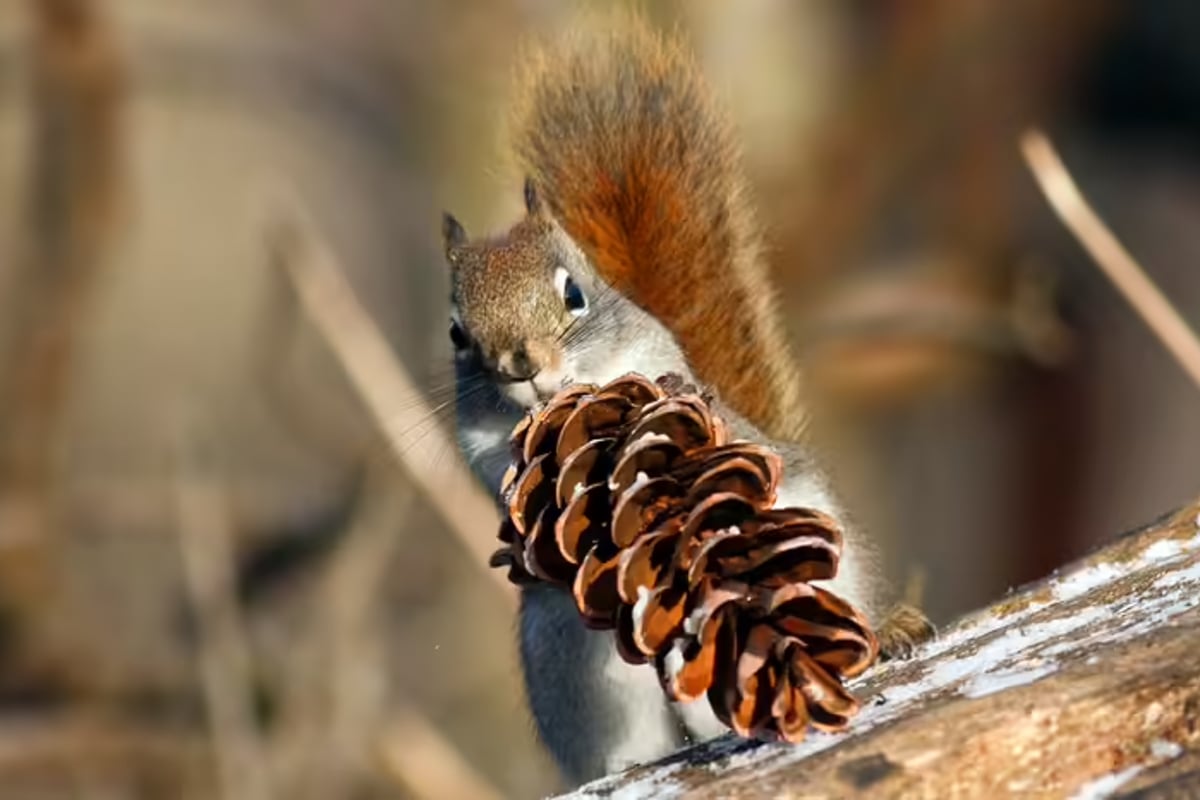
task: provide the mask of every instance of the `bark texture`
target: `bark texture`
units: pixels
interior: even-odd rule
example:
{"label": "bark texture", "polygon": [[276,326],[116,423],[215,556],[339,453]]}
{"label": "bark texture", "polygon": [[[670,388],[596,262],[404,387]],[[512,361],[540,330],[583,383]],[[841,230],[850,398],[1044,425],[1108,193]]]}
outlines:
{"label": "bark texture", "polygon": [[573,797],[635,796],[647,798],[1034,797],[1195,797],[1200,790],[1200,502],[1194,502],[1146,527],[1122,536],[1091,555],[954,624],[909,660],[879,666],[852,686],[866,706],[845,735],[813,735],[800,745],[757,744],[723,738],[580,789]]}

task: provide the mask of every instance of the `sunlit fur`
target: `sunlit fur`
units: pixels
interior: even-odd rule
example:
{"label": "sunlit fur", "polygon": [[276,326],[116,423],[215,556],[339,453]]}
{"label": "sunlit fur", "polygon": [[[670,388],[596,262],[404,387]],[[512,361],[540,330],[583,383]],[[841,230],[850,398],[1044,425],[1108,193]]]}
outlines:
{"label": "sunlit fur", "polygon": [[663,38],[638,18],[607,14],[601,29],[588,28],[525,54],[515,87],[511,131],[520,166],[536,182],[546,207],[593,262],[605,282],[622,287],[678,337],[701,380],[722,388],[725,398],[763,430],[790,439],[802,431],[804,418],[800,379],[780,324],[760,231],[732,128],[687,48],[677,37]]}

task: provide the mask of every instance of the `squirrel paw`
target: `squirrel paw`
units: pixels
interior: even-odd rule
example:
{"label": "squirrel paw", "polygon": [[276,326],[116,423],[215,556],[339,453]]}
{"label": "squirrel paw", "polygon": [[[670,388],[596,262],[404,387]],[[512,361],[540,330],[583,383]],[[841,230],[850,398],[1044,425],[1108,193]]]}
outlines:
{"label": "squirrel paw", "polygon": [[879,627],[877,634],[880,645],[880,661],[903,659],[911,657],[919,645],[935,637],[937,632],[935,627],[921,610],[911,605],[900,603],[893,607]]}

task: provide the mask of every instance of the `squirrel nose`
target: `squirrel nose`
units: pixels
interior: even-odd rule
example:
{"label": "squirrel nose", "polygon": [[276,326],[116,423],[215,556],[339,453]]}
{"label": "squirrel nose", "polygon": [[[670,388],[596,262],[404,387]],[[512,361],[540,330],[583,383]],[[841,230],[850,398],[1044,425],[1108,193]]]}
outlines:
{"label": "squirrel nose", "polygon": [[540,371],[540,366],[534,362],[525,346],[521,346],[511,351],[501,353],[496,361],[497,371],[503,378],[514,382],[530,380]]}

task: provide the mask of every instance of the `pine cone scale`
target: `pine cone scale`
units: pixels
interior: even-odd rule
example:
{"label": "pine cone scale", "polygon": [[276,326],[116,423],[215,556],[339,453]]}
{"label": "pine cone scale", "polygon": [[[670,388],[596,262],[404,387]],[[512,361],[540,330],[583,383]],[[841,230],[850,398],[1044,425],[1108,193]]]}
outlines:
{"label": "pine cone scale", "polygon": [[619,431],[635,408],[634,404],[622,395],[596,395],[585,395],[567,418],[559,432],[555,454],[559,463],[563,463],[573,453],[593,439],[608,437]]}
{"label": "pine cone scale", "polygon": [[625,448],[623,456],[612,471],[609,481],[610,488],[616,495],[620,495],[637,482],[639,474],[644,474],[648,477],[658,477],[667,474],[684,453],[684,448],[667,437],[659,435],[649,435]]}
{"label": "pine cone scale", "polygon": [[752,537],[741,533],[708,540],[689,571],[701,575],[711,569],[726,577],[736,577],[746,583],[769,587],[790,585],[795,583],[830,579],[836,574],[839,557],[838,549],[822,538],[811,536],[801,536],[775,541],[765,535]]}
{"label": "pine cone scale", "polygon": [[679,507],[683,500],[684,490],[670,477],[660,477],[638,481],[621,495],[612,511],[612,541],[617,547],[624,548],[633,545],[635,541],[654,527]]}
{"label": "pine cone scale", "polygon": [[574,387],[570,391],[556,396],[523,432],[522,460],[527,463],[531,462],[538,456],[544,454],[548,455],[553,453],[562,430],[576,408],[576,399],[587,395],[587,387]]}
{"label": "pine cone scale", "polygon": [[730,493],[743,496],[759,507],[769,506],[775,499],[774,482],[770,475],[765,473],[751,460],[734,455],[703,473],[694,482],[687,497],[689,504],[697,503],[706,496],[722,493]]}
{"label": "pine cone scale", "polygon": [[555,532],[555,512],[549,508],[544,508],[540,513],[525,541],[524,560],[526,570],[540,579],[555,583],[560,583],[571,579],[575,572],[575,565],[567,559],[559,548]]}
{"label": "pine cone scale", "polygon": [[639,590],[658,585],[665,572],[670,569],[672,556],[675,552],[679,529],[677,524],[673,530],[669,527],[647,535],[622,552],[618,576],[618,582],[621,599],[624,603],[631,605],[636,604],[640,598]]}
{"label": "pine cone scale", "polygon": [[556,522],[555,535],[556,542],[564,559],[573,564],[579,564],[586,552],[596,545],[605,534],[609,502],[609,493],[605,484],[598,482],[575,494]]}
{"label": "pine cone scale", "polygon": [[803,737],[811,720],[803,693],[794,686],[790,678],[790,672],[785,670],[780,678],[772,705],[772,716],[779,721],[780,733],[785,740],[795,741]]}
{"label": "pine cone scale", "polygon": [[718,531],[734,528],[752,518],[757,510],[753,504],[743,496],[733,493],[726,492],[708,496],[699,502],[687,517],[681,535],[682,543],[696,542],[708,538]]}
{"label": "pine cone scale", "polygon": [[640,651],[647,656],[652,656],[664,650],[668,644],[677,637],[683,626],[687,597],[686,591],[672,586],[661,586],[651,590],[642,589],[642,594],[633,610],[633,631],[634,641]]}
{"label": "pine cone scale", "polygon": [[591,441],[576,451],[563,462],[556,484],[556,499],[559,506],[564,508],[581,491],[601,481],[611,461],[611,449],[616,445],[616,440],[611,438],[599,438]]}
{"label": "pine cone scale", "polygon": [[605,559],[598,555],[598,548],[592,548],[583,559],[575,576],[573,592],[578,608],[587,626],[596,629],[608,629],[615,625],[616,612],[620,604],[620,598],[617,588],[617,577],[619,557],[615,556]]}
{"label": "pine cone scale", "polygon": [[660,399],[645,406],[642,410],[642,416],[629,434],[629,441],[636,442],[650,435],[665,436],[689,451],[704,447],[723,445],[723,430],[715,428],[709,411],[697,398],[685,395]]}
{"label": "pine cone scale", "polygon": [[675,477],[683,482],[693,482],[700,475],[734,457],[743,458],[753,463],[758,470],[767,477],[766,482],[773,486],[777,486],[782,472],[782,461],[778,455],[764,447],[746,442],[736,442],[693,452],[680,459],[674,468]]}
{"label": "pine cone scale", "polygon": [[784,652],[784,662],[793,665],[794,678],[802,678],[799,682],[804,705],[811,713],[811,724],[819,729],[830,731],[840,730],[859,709],[859,702],[843,688],[840,683],[834,680],[827,671],[810,658],[801,645],[793,645]]}
{"label": "pine cone scale", "polygon": [[716,677],[715,663],[722,626],[730,623],[733,615],[731,604],[743,596],[745,586],[730,587],[717,585],[704,592],[699,605],[688,617],[683,626],[691,637],[676,639],[666,666],[669,692],[677,700],[686,702],[697,699],[708,691]]}
{"label": "pine cone scale", "polygon": [[541,509],[546,506],[550,498],[550,483],[547,479],[545,468],[548,456],[540,455],[525,465],[525,469],[513,485],[508,505],[509,517],[515,530],[519,536],[527,536],[531,521],[537,519]]}
{"label": "pine cone scale", "polygon": [[633,605],[623,603],[618,609],[615,628],[615,635],[618,653],[625,662],[636,665],[645,663],[647,659],[638,647],[634,638]]}

